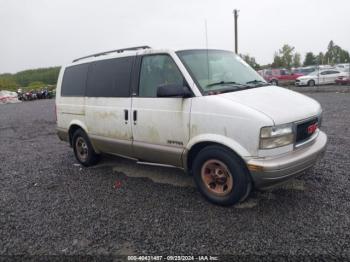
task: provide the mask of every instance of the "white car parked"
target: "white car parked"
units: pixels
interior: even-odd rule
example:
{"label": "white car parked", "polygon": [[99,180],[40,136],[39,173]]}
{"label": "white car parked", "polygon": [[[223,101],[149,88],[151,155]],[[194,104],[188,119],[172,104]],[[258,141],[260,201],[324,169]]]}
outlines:
{"label": "white car parked", "polygon": [[322,70],[317,70],[307,75],[299,77],[296,79],[295,84],[297,86],[312,86],[324,84],[335,84],[335,80],[340,76],[344,76],[345,73],[341,71],[334,69],[326,69]]}
{"label": "white car parked", "polygon": [[75,60],[71,64],[62,67],[58,80],[56,97],[57,131],[60,139],[68,142],[72,146],[77,160],[84,166],[90,166],[97,163],[101,154],[109,154],[123,156],[134,159],[141,163],[169,165],[184,169],[187,173],[193,176],[199,190],[208,200],[221,205],[230,205],[241,201],[247,197],[252,187],[265,189],[294,177],[312,166],[324,150],[327,142],[327,137],[320,129],[322,110],[320,104],[307,96],[276,86],[271,86],[243,60],[232,52],[221,50],[189,50],[173,51],[164,49],[158,50],[143,46],[101,53]]}

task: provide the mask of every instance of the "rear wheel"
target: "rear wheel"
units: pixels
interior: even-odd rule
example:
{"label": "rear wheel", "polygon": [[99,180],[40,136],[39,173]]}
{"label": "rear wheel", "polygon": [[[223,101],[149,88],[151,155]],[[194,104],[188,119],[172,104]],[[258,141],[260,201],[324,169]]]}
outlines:
{"label": "rear wheel", "polygon": [[310,80],[308,83],[308,86],[315,86],[315,81],[314,80]]}
{"label": "rear wheel", "polygon": [[72,140],[72,144],[74,151],[76,159],[83,165],[86,166],[90,166],[94,165],[98,162],[100,157],[94,150],[88,137],[85,132],[81,129],[79,129],[74,132]]}
{"label": "rear wheel", "polygon": [[249,195],[251,188],[250,175],[245,166],[244,162],[236,155],[228,149],[218,146],[208,146],[200,151],[196,157],[193,164],[193,172],[195,181],[198,189],[206,199],[216,204],[223,205],[225,206],[234,204],[244,200]]}

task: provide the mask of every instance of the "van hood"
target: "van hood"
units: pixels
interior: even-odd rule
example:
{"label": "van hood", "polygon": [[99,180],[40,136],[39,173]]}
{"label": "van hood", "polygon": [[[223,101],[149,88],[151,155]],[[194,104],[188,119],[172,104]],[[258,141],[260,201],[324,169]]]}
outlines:
{"label": "van hood", "polygon": [[275,86],[266,86],[264,87],[255,88],[239,91],[220,94],[219,96],[225,99],[231,100],[233,102],[238,103],[256,110],[266,115],[271,118],[275,125],[288,123],[301,120],[315,116],[321,113],[322,110],[320,105],[317,101],[299,93],[283,88]]}

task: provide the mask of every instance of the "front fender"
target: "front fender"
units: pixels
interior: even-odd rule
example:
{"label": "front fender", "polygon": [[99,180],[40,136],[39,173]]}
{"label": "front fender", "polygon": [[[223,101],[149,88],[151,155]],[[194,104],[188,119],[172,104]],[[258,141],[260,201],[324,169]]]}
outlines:
{"label": "front fender", "polygon": [[222,135],[214,134],[200,134],[190,139],[185,148],[185,151],[183,159],[183,165],[187,170],[187,163],[188,153],[191,149],[194,146],[200,143],[207,142],[205,143],[210,142],[222,145],[232,150],[233,151],[243,159],[246,159],[251,157],[251,155],[247,149],[245,148],[240,144],[234,140],[228,137]]}

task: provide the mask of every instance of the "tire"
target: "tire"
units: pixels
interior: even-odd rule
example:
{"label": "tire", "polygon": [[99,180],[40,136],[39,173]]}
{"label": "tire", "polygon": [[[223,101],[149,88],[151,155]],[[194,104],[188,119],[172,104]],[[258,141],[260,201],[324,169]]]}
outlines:
{"label": "tire", "polygon": [[214,145],[206,147],[199,152],[195,158],[193,164],[193,169],[192,169],[195,182],[199,191],[206,199],[215,204],[226,206],[232,205],[242,201],[247,198],[251,190],[252,186],[249,172],[246,167],[244,162],[234,153],[227,149],[219,146]]}
{"label": "tire", "polygon": [[270,83],[275,86],[278,86],[278,81],[274,79],[273,81],[272,79]]}
{"label": "tire", "polygon": [[310,80],[309,82],[308,80],[308,86],[312,86],[311,87],[315,86],[315,81],[314,80]]}
{"label": "tire", "polygon": [[74,152],[76,158],[82,165],[87,167],[95,165],[99,160],[100,156],[95,152],[89,139],[85,132],[81,129],[79,129],[74,132],[72,139],[72,144]]}

